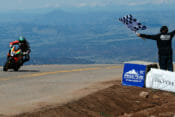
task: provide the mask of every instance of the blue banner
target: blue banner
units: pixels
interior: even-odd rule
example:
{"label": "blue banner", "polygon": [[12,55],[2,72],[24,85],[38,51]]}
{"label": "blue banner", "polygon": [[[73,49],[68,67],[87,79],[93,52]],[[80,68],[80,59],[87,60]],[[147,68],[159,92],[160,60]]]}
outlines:
{"label": "blue banner", "polygon": [[130,86],[134,86],[143,87],[145,86],[145,79],[146,69],[146,65],[133,64],[127,63],[125,65],[124,63],[123,77],[122,81],[122,85]]}

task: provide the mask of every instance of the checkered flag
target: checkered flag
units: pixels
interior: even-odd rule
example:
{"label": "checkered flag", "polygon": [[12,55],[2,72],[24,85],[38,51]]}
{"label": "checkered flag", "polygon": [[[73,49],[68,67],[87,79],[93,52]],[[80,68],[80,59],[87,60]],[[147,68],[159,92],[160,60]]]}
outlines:
{"label": "checkered flag", "polygon": [[134,18],[131,14],[126,16],[125,16],[121,18],[119,18],[119,22],[120,20],[123,24],[127,25],[127,27],[133,31],[137,32],[139,30],[146,30],[147,27],[144,25],[143,25],[139,22],[138,22],[136,18]]}

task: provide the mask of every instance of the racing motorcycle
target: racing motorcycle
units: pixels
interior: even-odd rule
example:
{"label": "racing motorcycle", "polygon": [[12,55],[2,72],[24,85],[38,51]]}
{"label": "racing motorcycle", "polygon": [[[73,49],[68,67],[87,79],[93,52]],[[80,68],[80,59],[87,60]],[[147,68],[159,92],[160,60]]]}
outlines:
{"label": "racing motorcycle", "polygon": [[23,64],[23,55],[24,57],[25,53],[23,53],[21,49],[20,49],[18,45],[13,45],[10,49],[8,55],[7,56],[7,60],[3,67],[3,71],[8,71],[8,69],[13,69],[14,71],[18,71],[19,69]]}

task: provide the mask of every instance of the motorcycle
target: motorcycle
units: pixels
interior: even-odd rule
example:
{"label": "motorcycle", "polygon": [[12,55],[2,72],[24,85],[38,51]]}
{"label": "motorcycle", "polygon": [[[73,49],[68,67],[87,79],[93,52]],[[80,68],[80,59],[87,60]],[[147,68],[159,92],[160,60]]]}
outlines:
{"label": "motorcycle", "polygon": [[23,64],[23,57],[24,55],[22,51],[19,47],[20,46],[14,45],[10,48],[8,55],[7,56],[7,60],[3,67],[3,71],[8,71],[8,69],[13,69],[14,71],[18,71],[19,69]]}

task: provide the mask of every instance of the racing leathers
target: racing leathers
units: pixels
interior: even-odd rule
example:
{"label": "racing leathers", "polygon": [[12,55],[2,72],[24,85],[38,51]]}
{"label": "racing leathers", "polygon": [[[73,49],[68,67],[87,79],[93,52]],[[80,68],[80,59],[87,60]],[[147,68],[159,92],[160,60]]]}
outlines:
{"label": "racing leathers", "polygon": [[22,51],[24,57],[23,58],[23,63],[22,64],[25,62],[29,61],[30,59],[29,53],[31,52],[30,46],[27,40],[23,41],[25,42],[21,42],[17,40],[16,41],[10,42],[10,47],[14,45],[19,45],[19,47]]}

